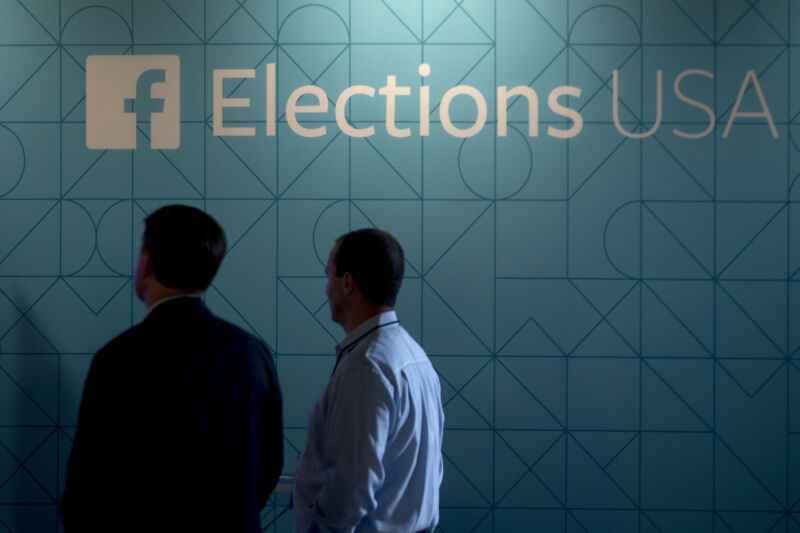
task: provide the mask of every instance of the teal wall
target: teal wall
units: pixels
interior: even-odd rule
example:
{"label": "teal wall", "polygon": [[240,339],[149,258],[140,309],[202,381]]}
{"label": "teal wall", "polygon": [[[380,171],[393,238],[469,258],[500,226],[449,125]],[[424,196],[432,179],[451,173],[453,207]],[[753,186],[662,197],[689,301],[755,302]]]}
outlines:
{"label": "teal wall", "polygon": [[[306,415],[329,375],[341,329],[330,321],[322,265],[334,238],[351,228],[376,225],[396,234],[407,252],[407,271],[398,306],[401,321],[427,351],[441,376],[446,419],[441,532],[584,531],[701,531],[734,532],[800,531],[800,207],[795,183],[800,172],[798,143],[800,7],[788,0],[111,0],[0,0],[0,531],[58,531],[57,506],[84,379],[94,351],[141,318],[144,310],[133,294],[131,276],[145,215],[162,204],[178,202],[199,206],[217,217],[228,233],[231,249],[206,300],[215,312],[263,338],[274,352],[285,394],[287,474],[303,444]],[[148,124],[139,124],[137,150],[88,150],[86,143],[86,56],[97,54],[172,54],[180,57],[180,148],[151,151]],[[411,127],[409,138],[392,138],[384,126],[383,97],[355,97],[347,113],[357,127],[377,126],[372,138],[349,138],[334,123],[333,102],[343,88],[360,83],[380,88],[390,74],[413,92],[398,99],[398,126]],[[465,140],[444,133],[436,106],[446,89],[463,83],[478,88],[487,98],[489,120],[481,133]],[[283,108],[290,92],[304,83],[322,86],[332,98],[323,138],[301,138],[288,127]],[[225,126],[255,126],[255,137],[214,137],[212,70],[255,67],[256,79],[225,82],[225,97],[250,97],[250,109],[225,109]],[[539,93],[540,135],[528,138],[525,101],[510,105],[508,137],[495,136],[495,87],[529,85]],[[776,140],[765,117],[738,117],[727,137],[722,136],[749,70],[755,71],[778,136]],[[559,101],[580,112],[585,126],[574,139],[547,136],[547,125],[566,130],[571,123],[548,109],[547,94],[560,84],[580,87],[582,96]],[[621,135],[612,120],[612,70],[620,70],[620,120],[627,131],[647,131],[656,119],[656,71],[663,71],[663,120],[657,133],[641,140]],[[698,139],[680,138],[672,129],[698,134],[708,127],[708,114],[676,97],[672,82],[686,69],[703,69],[714,77],[687,76],[681,90],[712,109],[717,122],[709,135]],[[264,134],[266,64],[276,63],[279,120],[275,137]],[[419,65],[424,61],[432,67],[430,137],[419,136]],[[475,104],[460,96],[450,109],[455,124],[467,128],[475,119]],[[752,82],[742,97],[740,112],[764,111]],[[267,521],[286,501],[278,497],[263,515]],[[120,520],[136,508],[120,501]],[[289,531],[289,514],[275,531]]]}

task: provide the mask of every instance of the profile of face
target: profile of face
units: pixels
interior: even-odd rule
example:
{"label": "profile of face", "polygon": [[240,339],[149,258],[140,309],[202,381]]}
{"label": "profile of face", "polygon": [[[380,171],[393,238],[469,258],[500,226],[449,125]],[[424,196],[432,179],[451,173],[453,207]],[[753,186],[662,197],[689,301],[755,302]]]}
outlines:
{"label": "profile of face", "polygon": [[331,317],[334,322],[341,324],[344,318],[343,299],[343,292],[344,276],[337,276],[336,267],[336,255],[340,244],[335,244],[329,254],[325,270],[327,281],[325,292],[328,299],[331,312]]}
{"label": "profile of face", "polygon": [[134,288],[137,296],[141,301],[145,301],[145,297],[147,289],[147,274],[149,255],[144,246],[142,244],[133,276]]}

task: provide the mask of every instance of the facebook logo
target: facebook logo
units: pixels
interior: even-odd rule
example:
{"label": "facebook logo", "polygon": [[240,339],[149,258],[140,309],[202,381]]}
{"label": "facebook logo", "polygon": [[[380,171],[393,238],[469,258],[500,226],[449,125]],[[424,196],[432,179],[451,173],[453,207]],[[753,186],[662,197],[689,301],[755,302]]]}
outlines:
{"label": "facebook logo", "polygon": [[180,61],[178,55],[90,55],[86,63],[86,146],[91,149],[136,149],[139,133],[150,138],[150,148],[155,149],[177,149],[180,144]]}

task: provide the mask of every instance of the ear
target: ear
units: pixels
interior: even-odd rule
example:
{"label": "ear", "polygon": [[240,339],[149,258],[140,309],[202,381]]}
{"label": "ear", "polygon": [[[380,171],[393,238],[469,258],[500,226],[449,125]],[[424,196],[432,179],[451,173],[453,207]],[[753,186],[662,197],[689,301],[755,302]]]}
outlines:
{"label": "ear", "polygon": [[350,272],[345,272],[342,277],[343,279],[343,293],[348,296],[353,294],[357,288],[357,284],[352,276]]}
{"label": "ear", "polygon": [[142,273],[144,277],[154,277],[154,267],[150,257],[149,253],[145,247],[142,247],[140,254],[142,258],[144,268]]}

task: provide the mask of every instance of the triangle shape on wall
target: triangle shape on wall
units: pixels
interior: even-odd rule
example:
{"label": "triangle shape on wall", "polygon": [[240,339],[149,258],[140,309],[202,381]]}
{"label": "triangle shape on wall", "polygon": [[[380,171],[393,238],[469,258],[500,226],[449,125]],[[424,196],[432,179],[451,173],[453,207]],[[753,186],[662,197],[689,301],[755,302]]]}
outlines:
{"label": "triangle shape on wall", "polygon": [[[420,196],[413,184],[418,183],[419,171],[414,172],[411,176],[404,174],[404,169],[398,168],[394,151],[380,151],[374,138],[354,140],[351,144],[352,182],[353,196],[361,198],[396,198],[419,199]],[[398,147],[406,147],[411,143],[397,143]],[[354,124],[358,127],[365,127],[365,124]]]}
{"label": "triangle shape on wall", "polygon": [[26,201],[16,201],[4,202],[1,222],[4,231],[0,235],[0,264],[11,254],[13,250],[21,244],[25,238],[33,232],[50,215],[57,210],[58,203],[50,201],[24,200]]}
{"label": "triangle shape on wall", "polygon": [[[487,348],[494,344],[494,289],[492,281],[494,277],[494,260],[492,252],[494,233],[493,212],[491,208],[483,213],[463,236],[458,239],[437,264],[430,268],[425,277],[427,285],[437,293],[446,302],[448,307],[462,319],[464,323]],[[463,287],[470,287],[470,291],[465,291]]]}
{"label": "triangle shape on wall", "polygon": [[287,354],[296,353],[327,354],[332,353],[339,339],[325,328],[282,284],[278,290],[278,308],[282,310],[278,317],[280,334],[276,351]]}
{"label": "triangle shape on wall", "polygon": [[527,472],[514,487],[504,494],[503,494],[497,505],[516,507],[539,507],[543,506],[552,507],[560,507],[562,504],[554,495],[553,491],[548,487],[531,472]]}
{"label": "triangle shape on wall", "polygon": [[422,340],[422,345],[427,354],[440,355],[485,355],[490,351],[477,336],[447,304],[426,283],[423,287],[423,312],[424,336]]}
{"label": "triangle shape on wall", "polygon": [[714,367],[713,361],[706,359],[667,359],[653,358],[647,360],[647,365],[655,378],[667,384],[673,395],[689,405],[694,414],[709,426],[712,426],[714,403],[713,379]]}
{"label": "triangle shape on wall", "polygon": [[486,211],[490,204],[484,201],[465,202],[433,201],[423,202],[423,215],[425,223],[423,239],[423,267],[426,271],[436,264],[459,239],[463,238],[468,231]]}
{"label": "triangle shape on wall", "polygon": [[714,18],[715,10],[713,5],[699,3],[693,0],[675,0],[675,3],[680,6],[681,10],[685,12],[690,20],[699,25],[703,32],[711,36],[714,31]]}
{"label": "triangle shape on wall", "polygon": [[302,70],[309,79],[311,83],[317,84],[321,76],[336,62],[347,58],[346,54],[342,55],[348,48],[340,44],[332,45],[316,45],[312,46],[284,44],[286,45],[281,45],[281,49],[288,59],[296,64],[298,68]]}
{"label": "triangle shape on wall", "polygon": [[67,277],[63,278],[65,283],[70,287],[81,302],[96,316],[100,314],[105,308],[116,296],[121,291],[125,288],[130,280],[128,277],[82,277]]}
{"label": "triangle shape on wall", "polygon": [[624,299],[628,296],[636,282],[631,280],[572,280],[573,284],[581,294],[591,302],[598,310],[601,314],[606,315]]}
{"label": "triangle shape on wall", "polygon": [[[717,354],[721,356],[776,357],[783,357],[784,355],[780,350],[779,346],[757,322],[750,312],[745,313],[741,304],[731,296],[722,284],[718,284],[717,289]],[[786,343],[779,338],[778,341],[782,344]]]}
{"label": "triangle shape on wall", "polygon": [[543,461],[547,455],[553,453],[554,449],[559,446],[559,442],[563,445],[563,439],[566,434],[562,431],[542,430],[516,431],[508,431],[498,430],[498,439],[502,440],[507,447],[524,462],[525,468],[529,468]]}
{"label": "triangle shape on wall", "polygon": [[698,411],[658,374],[649,365],[645,364],[642,371],[642,385],[643,395],[641,403],[641,412],[643,428],[649,430],[681,430],[704,431],[709,429],[710,424],[703,419]]}
{"label": "triangle shape on wall", "polygon": [[[713,135],[700,139],[682,139],[671,134],[663,134],[644,141],[643,172],[643,196],[648,201],[656,200],[698,202],[708,201],[707,204],[695,204],[679,203],[674,205],[682,210],[687,206],[693,206],[700,210],[711,205],[714,175],[713,161],[698,157],[697,153],[703,153],[701,146],[713,151]],[[701,133],[704,128],[703,124],[674,128],[689,133]],[[648,203],[651,208],[672,206],[672,203]],[[696,237],[705,237],[704,232],[700,232]],[[662,218],[662,210],[658,209],[658,215]],[[664,218],[670,227],[672,221]],[[704,116],[700,114],[698,120],[703,120]],[[682,240],[685,234],[680,232]],[[712,225],[707,230],[713,231]]]}
{"label": "triangle shape on wall", "polygon": [[271,35],[258,23],[254,19],[250,17],[244,9],[237,9],[214,33],[210,40],[210,44],[223,43],[259,43],[272,44],[277,36]]}
{"label": "triangle shape on wall", "polygon": [[471,483],[465,475],[453,467],[451,462],[445,457],[444,464],[444,470],[445,472],[440,490],[441,496],[440,504],[444,507],[451,505],[465,505],[471,507],[485,506],[489,503],[472,482]]}
{"label": "triangle shape on wall", "polygon": [[[54,420],[58,418],[59,406],[58,386],[59,380],[59,357],[54,354],[40,354],[29,353],[25,354],[3,353],[0,363],[0,367],[16,384],[24,395],[36,403],[37,407]],[[12,449],[13,453],[19,457],[24,452]],[[28,441],[24,438],[18,443],[23,444]],[[34,432],[31,436],[34,440],[37,434]]]}
{"label": "triangle shape on wall", "polygon": [[637,284],[624,298],[624,299],[615,306],[605,318],[614,328],[617,333],[637,352],[641,350],[640,331],[641,316],[640,311],[640,303],[641,285]]}
{"label": "triangle shape on wall", "polygon": [[59,279],[56,277],[24,277],[4,278],[0,277],[0,292],[15,306],[24,312],[31,308],[37,300],[41,298],[54,284]]}
{"label": "triangle shape on wall", "polygon": [[[562,358],[535,358],[503,357],[498,359],[496,384],[497,396],[497,417],[500,418],[501,414],[511,416],[517,409],[513,404],[514,400],[530,397],[538,407],[536,409],[544,414],[548,425],[528,425],[527,429],[533,427],[544,429],[561,429],[566,418],[566,408],[563,388],[566,377],[566,360]],[[534,411],[517,411],[517,415],[525,413],[534,415]],[[508,392],[517,391],[512,395],[506,395],[505,387],[509,387]],[[501,397],[506,405],[501,409]],[[503,427],[503,423],[497,422],[498,426]],[[506,409],[511,410],[506,414]]]}
{"label": "triangle shape on wall", "polygon": [[495,386],[496,390],[496,415],[495,424],[503,428],[526,429],[532,427],[554,430],[562,429],[562,424],[553,411],[546,406],[546,402],[536,397],[535,392],[526,387],[513,377],[511,373],[502,365],[497,365]]}
{"label": "triangle shape on wall", "polygon": [[776,32],[773,25],[769,24],[761,17],[757,11],[749,10],[743,16],[735,22],[733,26],[728,27],[720,25],[720,43],[725,45],[738,44],[780,45],[785,44],[785,38]]}
{"label": "triangle shape on wall", "polygon": [[580,431],[570,431],[570,435],[579,442],[592,457],[601,465],[606,467],[617,458],[624,449],[633,445],[632,443],[637,433],[630,432]]}
{"label": "triangle shape on wall", "polygon": [[50,435],[25,463],[25,467],[32,476],[42,488],[53,500],[57,500],[58,496],[58,486],[57,443],[57,431],[52,431]]}
{"label": "triangle shape on wall", "polygon": [[[445,22],[447,18],[456,8],[456,4],[451,2],[422,2],[424,22],[424,36],[421,31],[414,32],[424,38],[421,40],[427,40],[433,32]],[[393,0],[393,4],[398,4],[403,0]]]}
{"label": "triangle shape on wall", "polygon": [[59,241],[60,231],[59,210],[55,207],[47,211],[24,236],[17,237],[23,239],[7,249],[4,255],[0,257],[0,275],[18,275],[33,276],[38,275],[51,276],[58,273],[59,265]]}
{"label": "triangle shape on wall", "polygon": [[726,359],[724,360],[717,360],[719,364],[729,376],[736,384],[749,398],[753,399],[769,381],[777,375],[779,370],[786,364],[784,360],[746,360]]}
{"label": "triangle shape on wall", "polygon": [[491,429],[490,419],[484,417],[476,410],[477,409],[461,396],[452,396],[455,392],[449,385],[443,384],[442,389],[443,394],[447,393],[452,398],[442,407],[445,414],[445,429],[463,430],[468,429]]}
{"label": "triangle shape on wall", "polygon": [[601,321],[597,325],[575,348],[569,355],[590,356],[637,356],[635,348],[626,340],[606,321]]}
{"label": "triangle shape on wall", "polygon": [[784,207],[773,204],[755,203],[737,203],[727,204],[723,203],[717,205],[716,226],[717,230],[717,264],[718,272],[722,273],[736,258],[757,236]]}
{"label": "triangle shape on wall", "polygon": [[321,277],[319,278],[281,278],[280,283],[286,286],[293,296],[301,302],[306,307],[310,310],[315,313],[328,304],[325,292],[326,278]]}
{"label": "triangle shape on wall", "polygon": [[[487,368],[487,363],[491,360],[486,357],[435,357],[431,360],[436,370],[440,374],[447,384],[456,389],[462,389],[468,382],[476,377],[480,371],[481,372]],[[443,395],[441,399],[445,402],[449,400],[452,396]]]}
{"label": "triangle shape on wall", "polygon": [[[334,198],[347,197],[348,181],[348,146],[347,137],[341,133],[334,136],[321,137],[326,143],[317,151],[313,155],[304,150],[305,154],[301,153],[296,153],[297,158],[289,164],[300,167],[298,172],[294,174],[288,169],[280,169],[279,178],[280,196],[288,198]],[[301,141],[283,143],[286,151],[282,150],[281,162],[285,161],[287,155],[292,152]],[[307,142],[311,139],[299,137],[303,141]],[[306,158],[301,162],[300,157]],[[280,179],[283,175],[287,179]]]}
{"label": "triangle shape on wall", "polygon": [[[31,428],[19,427],[4,427],[0,429],[0,441],[3,447],[8,449],[15,459],[13,459],[14,463],[28,459],[53,433],[53,427],[35,427]],[[0,476],[0,485],[7,478]]]}
{"label": "triangle shape on wall", "polygon": [[[61,73],[62,77],[61,96],[61,111],[63,115],[63,120],[85,122],[86,118],[86,92],[85,79],[86,75],[85,58],[85,51],[79,47],[65,47],[60,51],[61,59]],[[126,48],[122,47],[110,49],[118,55],[124,55]],[[85,148],[85,139],[81,139],[83,145]],[[104,52],[108,53],[104,47]]]}
{"label": "triangle shape on wall", "polygon": [[776,279],[774,280],[786,279],[786,269],[788,253],[787,240],[787,225],[788,209],[783,209],[746,244],[735,257],[720,273],[722,278],[737,278]]}
{"label": "triangle shape on wall", "polygon": [[241,198],[272,198],[274,194],[274,183],[267,181],[267,177],[261,174],[257,163],[250,161],[250,153],[244,149],[240,149],[239,145],[248,141],[235,138],[225,138],[213,136],[212,131],[208,129],[205,134],[207,138],[206,197],[218,198],[232,197]]}
{"label": "triangle shape on wall", "polygon": [[[189,23],[194,11],[202,13],[203,10],[195,9],[187,9],[186,6],[181,6],[179,1],[171,0],[163,0],[159,2],[150,2],[146,4],[146,11],[139,13],[134,10],[134,16],[139,20],[148,20],[149,24],[135,24],[135,37],[137,42],[158,43],[195,43],[202,42],[203,31],[202,26],[202,18],[196,30]],[[134,9],[142,5],[133,4]],[[195,12],[193,19],[199,18]],[[176,6],[183,9],[179,11]]]}
{"label": "triangle shape on wall", "polygon": [[493,388],[494,384],[493,379],[493,369],[491,364],[486,366],[483,370],[462,389],[461,395],[469,404],[473,409],[481,415],[484,420],[490,421],[494,418],[493,411]]}
{"label": "triangle shape on wall", "polygon": [[351,34],[358,37],[358,41],[368,42],[419,43],[420,39],[421,9],[420,4],[401,0],[387,0],[379,3],[372,0],[352,0]]}
{"label": "triangle shape on wall", "polygon": [[650,278],[712,278],[712,275],[692,253],[664,223],[650,210],[649,206],[645,206],[643,214],[643,275]]}
{"label": "triangle shape on wall", "polygon": [[713,39],[709,36],[713,33],[713,21],[711,31],[707,32],[703,27],[686,8],[677,2],[661,2],[650,4],[643,10],[643,35],[647,35],[650,42],[666,42],[702,44],[708,44]]}
{"label": "triangle shape on wall", "polygon": [[56,349],[50,341],[44,337],[40,331],[35,327],[29,319],[22,317],[9,331],[5,333],[2,339],[2,343],[3,353],[16,353],[20,354],[33,353],[43,353],[47,354],[56,353]]}
{"label": "triangle shape on wall", "polygon": [[565,355],[564,353],[535,321],[529,317],[523,324],[508,340],[498,339],[500,347],[497,355],[512,356],[534,356],[549,355],[554,356]]}
{"label": "triangle shape on wall", "polygon": [[711,350],[702,343],[699,336],[691,330],[686,322],[678,318],[677,313],[668,309],[649,287],[643,291],[642,300],[642,350],[644,356],[686,356],[707,357],[711,355]]}
{"label": "triangle shape on wall", "polygon": [[4,57],[4,50],[0,50],[0,66],[3,70],[5,83],[0,84],[0,121],[50,121],[58,119],[58,98],[53,98],[53,88],[59,85],[59,54],[52,47],[8,47],[11,58]]}
{"label": "triangle shape on wall", "polygon": [[452,4],[454,8],[442,22],[434,28],[431,31],[426,37],[426,42],[433,43],[468,43],[472,44],[483,43],[492,43],[491,39],[487,34],[487,29],[482,27],[474,18],[470,16],[463,10],[463,6],[459,6]]}
{"label": "triangle shape on wall", "polygon": [[714,239],[714,213],[713,204],[709,202],[699,202],[663,203],[649,202],[645,204],[650,214],[658,219],[658,223],[670,232],[673,239],[680,243],[683,248],[683,253],[690,255],[692,261],[696,262],[703,269],[704,275],[710,277],[714,267],[713,261]]}
{"label": "triangle shape on wall", "polygon": [[[203,196],[203,174],[200,168],[190,163],[185,166],[179,161],[176,152],[149,149],[149,141],[139,130],[138,135],[138,146],[146,146],[148,149],[134,151],[134,184],[136,197],[189,198],[198,198]],[[202,142],[202,137],[196,134],[201,130],[194,130],[194,137],[200,137],[193,140],[182,139],[182,144],[190,146],[197,146],[198,142]],[[187,128],[183,128],[181,134],[185,133]]]}
{"label": "triangle shape on wall", "polygon": [[580,443],[572,438],[569,443],[568,448],[569,471],[568,476],[568,498],[572,505],[579,507],[611,507],[623,509],[632,508],[636,505],[634,500],[635,494],[625,494],[610,476],[600,468],[597,464],[585,451]]}
{"label": "triangle shape on wall", "polygon": [[716,466],[715,476],[716,492],[716,503],[721,508],[730,509],[766,511],[773,509],[777,511],[781,510],[779,504],[763,487],[760,481],[755,478],[729,450],[726,446],[716,439]]}
{"label": "triangle shape on wall", "polygon": [[665,281],[649,280],[646,287],[673,317],[685,325],[685,329],[691,333],[701,345],[710,351],[713,346],[714,322],[714,285],[712,281],[687,281],[671,280]]}
{"label": "triangle shape on wall", "polygon": [[[491,462],[487,461],[475,461],[476,457],[486,456],[492,453],[493,432],[481,430],[471,431],[472,430],[463,431],[451,430],[444,440],[442,447],[442,453],[445,464],[445,477],[456,470],[467,479],[469,483],[480,495],[483,500],[488,503],[491,493],[493,472]],[[452,467],[447,469],[448,463]]]}
{"label": "triangle shape on wall", "polygon": [[192,33],[203,36],[204,32],[203,26],[205,14],[203,10],[197,9],[196,0],[164,0],[177,14],[189,28]]}
{"label": "triangle shape on wall", "polygon": [[0,501],[5,501],[16,502],[23,501],[27,504],[55,504],[54,498],[46,492],[42,486],[25,470],[20,469],[7,480],[0,488]]}
{"label": "triangle shape on wall", "polygon": [[632,495],[639,493],[640,478],[639,445],[641,437],[637,437],[629,445],[622,449],[618,455],[606,466],[606,470],[611,477],[618,483],[627,494]]}
{"label": "triangle shape on wall", "polygon": [[[596,121],[611,122],[613,118],[610,100],[613,96],[612,89],[612,74],[614,69],[619,70],[619,119],[626,130],[631,131],[633,125],[625,123],[633,121],[638,122],[638,118],[632,111],[639,109],[638,98],[631,98],[631,91],[628,87],[633,85],[633,80],[641,79],[640,73],[632,71],[632,65],[638,64],[638,45],[602,46],[570,45],[570,84],[582,88],[582,94],[577,108],[586,121]],[[623,140],[614,135],[609,135],[609,140],[615,145]],[[655,79],[650,82],[654,88]],[[639,86],[636,80],[637,92]]]}
{"label": "triangle shape on wall", "polygon": [[[65,191],[65,198],[124,198],[130,196],[131,188],[132,162],[131,164],[132,152],[129,150],[87,151],[83,145],[82,131],[81,136],[71,141],[81,144],[76,150],[89,155],[91,160],[83,166],[77,168],[65,165],[63,186]],[[65,152],[71,148],[65,147]],[[81,160],[78,164],[85,163]]]}
{"label": "triangle shape on wall", "polygon": [[17,3],[5,2],[0,10],[0,21],[7,21],[7,25],[0,22],[0,35],[4,36],[3,44],[54,44],[56,40],[55,36],[59,30],[58,10],[54,10],[51,3],[46,0],[23,0]]}

